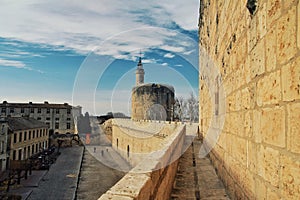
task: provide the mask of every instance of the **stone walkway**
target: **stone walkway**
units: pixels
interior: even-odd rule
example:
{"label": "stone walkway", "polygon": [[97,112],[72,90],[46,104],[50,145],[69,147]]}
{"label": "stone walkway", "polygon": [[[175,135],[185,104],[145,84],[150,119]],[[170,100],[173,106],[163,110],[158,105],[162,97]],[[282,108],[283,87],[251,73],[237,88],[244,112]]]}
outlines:
{"label": "stone walkway", "polygon": [[[91,151],[85,150],[84,157],[81,170],[79,183],[76,196],[78,200],[84,199],[85,200],[93,200],[97,199],[109,189],[125,175],[125,172],[119,171],[110,167],[108,167],[100,162],[96,157],[96,155],[91,155],[95,153]],[[104,150],[104,155],[101,157],[109,157],[113,151],[111,147],[97,146],[96,154],[100,154],[101,150]],[[94,147],[89,147],[92,149]],[[112,160],[111,158],[108,159]],[[105,150],[108,149],[108,151]]]}
{"label": "stone walkway", "polygon": [[[199,140],[195,139],[192,144],[186,151],[179,160],[179,164],[171,196],[171,200],[183,200],[181,199],[190,200],[211,199],[226,200],[230,200],[227,194],[223,184],[219,179],[216,174],[215,170],[208,158],[199,159],[198,154],[201,144]],[[187,139],[185,143],[191,144]]]}

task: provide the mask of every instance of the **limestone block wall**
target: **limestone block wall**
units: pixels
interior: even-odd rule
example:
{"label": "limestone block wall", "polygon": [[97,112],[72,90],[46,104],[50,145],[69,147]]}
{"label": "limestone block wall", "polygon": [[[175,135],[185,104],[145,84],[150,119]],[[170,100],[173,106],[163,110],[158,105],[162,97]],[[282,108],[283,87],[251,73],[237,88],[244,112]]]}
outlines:
{"label": "limestone block wall", "polygon": [[162,200],[169,199],[171,192],[174,180],[177,170],[178,163],[178,159],[182,153],[185,135],[185,124],[179,128],[169,137],[168,141],[164,141],[164,146],[161,151],[157,151],[153,153],[147,157],[122,178],[119,182],[99,198],[99,200],[117,199],[132,200],[138,200],[155,199]]}
{"label": "limestone block wall", "polygon": [[[206,148],[213,147],[210,156],[217,171],[227,187],[231,197],[235,199],[300,199],[300,193],[300,57],[300,0],[247,0],[236,1],[228,0],[220,1],[200,0],[199,30],[200,66],[199,88],[200,98],[200,131],[204,134]],[[220,133],[214,146],[214,138],[207,135],[209,127]],[[221,120],[225,118],[224,127]],[[224,87],[224,91],[219,90]],[[220,106],[223,102],[225,106]]]}
{"label": "limestone block wall", "polygon": [[172,122],[142,121],[134,121],[127,119],[112,119],[112,145],[115,150],[125,159],[133,166],[135,166],[141,162],[149,153],[160,150],[165,144],[165,142],[169,140],[169,136],[173,134],[178,129],[182,129],[183,125],[178,123]]}

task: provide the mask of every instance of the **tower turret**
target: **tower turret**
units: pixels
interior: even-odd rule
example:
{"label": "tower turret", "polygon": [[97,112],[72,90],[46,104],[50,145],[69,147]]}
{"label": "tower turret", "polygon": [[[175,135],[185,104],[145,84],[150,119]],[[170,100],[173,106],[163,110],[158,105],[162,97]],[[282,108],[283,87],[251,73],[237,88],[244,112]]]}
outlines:
{"label": "tower turret", "polygon": [[139,57],[139,61],[137,65],[137,68],[135,74],[136,72],[136,85],[140,85],[144,83],[144,76],[145,72],[144,71],[141,57]]}

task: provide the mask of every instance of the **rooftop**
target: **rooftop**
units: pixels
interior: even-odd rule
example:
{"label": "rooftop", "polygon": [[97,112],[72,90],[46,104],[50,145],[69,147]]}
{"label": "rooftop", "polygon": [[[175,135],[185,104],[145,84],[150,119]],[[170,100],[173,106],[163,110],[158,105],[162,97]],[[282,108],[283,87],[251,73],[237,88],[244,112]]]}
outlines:
{"label": "rooftop", "polygon": [[6,101],[2,101],[4,102],[0,104],[0,107],[6,107],[23,108],[31,108],[29,107],[38,108],[61,108],[70,109],[73,107],[67,103],[59,104],[48,103],[46,100],[44,103],[34,103],[30,102],[26,103],[10,103]]}
{"label": "rooftop", "polygon": [[32,118],[26,117],[10,117],[6,118],[7,121],[10,129],[13,131],[23,130],[39,128],[48,128],[48,125],[40,121],[36,120]]}

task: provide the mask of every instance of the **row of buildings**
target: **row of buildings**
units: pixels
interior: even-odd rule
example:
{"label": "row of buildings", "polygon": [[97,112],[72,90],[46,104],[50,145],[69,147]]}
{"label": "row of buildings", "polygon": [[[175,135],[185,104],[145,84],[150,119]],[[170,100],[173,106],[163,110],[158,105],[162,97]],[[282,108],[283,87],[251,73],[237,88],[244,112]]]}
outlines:
{"label": "row of buildings", "polygon": [[81,107],[74,107],[66,103],[62,104],[51,104],[47,102],[41,103],[9,103],[5,100],[0,106],[0,171],[4,171],[9,168],[10,160],[25,160],[49,147],[49,136],[53,134],[66,134],[77,133],[77,119],[81,114]]}

